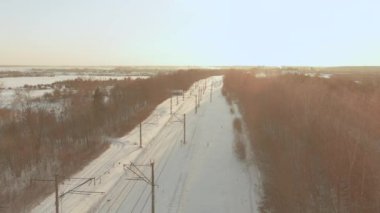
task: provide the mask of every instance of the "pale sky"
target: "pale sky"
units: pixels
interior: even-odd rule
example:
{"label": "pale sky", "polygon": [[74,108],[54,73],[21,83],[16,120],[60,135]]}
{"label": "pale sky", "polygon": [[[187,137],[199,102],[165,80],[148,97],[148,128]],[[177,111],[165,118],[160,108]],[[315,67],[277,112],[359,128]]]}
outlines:
{"label": "pale sky", "polygon": [[155,65],[197,65],[201,66],[250,65],[300,65],[323,66],[356,65],[380,65],[380,0],[374,0],[58,0],[0,0],[0,65]]}

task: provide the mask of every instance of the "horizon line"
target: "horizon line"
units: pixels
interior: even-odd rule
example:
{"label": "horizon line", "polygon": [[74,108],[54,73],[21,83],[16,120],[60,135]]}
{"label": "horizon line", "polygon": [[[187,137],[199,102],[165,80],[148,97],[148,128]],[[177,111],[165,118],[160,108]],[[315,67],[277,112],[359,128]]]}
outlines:
{"label": "horizon line", "polygon": [[227,68],[231,68],[244,67],[248,68],[253,67],[251,68],[260,67],[276,67],[280,68],[293,67],[310,67],[319,68],[340,67],[380,67],[380,65],[14,65],[0,64],[0,67],[72,67],[115,67],[113,68],[122,67],[152,67],[150,68],[159,67],[189,67],[200,68],[204,67],[205,68],[210,67]]}

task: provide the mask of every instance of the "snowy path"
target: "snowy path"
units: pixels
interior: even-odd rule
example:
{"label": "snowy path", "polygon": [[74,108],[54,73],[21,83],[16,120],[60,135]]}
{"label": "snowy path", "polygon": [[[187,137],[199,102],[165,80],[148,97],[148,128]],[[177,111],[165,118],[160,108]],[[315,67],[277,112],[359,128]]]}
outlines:
{"label": "snowy path", "polygon": [[[156,212],[257,212],[257,202],[259,198],[255,191],[255,186],[258,182],[255,168],[236,159],[233,147],[233,129],[232,125],[233,117],[225,100],[221,93],[222,77],[218,76],[206,79],[207,88],[197,114],[194,110],[195,102],[194,94],[198,92],[198,87],[204,86],[204,80],[194,84],[186,94],[185,102],[180,96],[178,106],[177,100],[173,98],[173,109],[174,115],[170,117],[170,99],[159,105],[152,114],[143,124],[143,148],[139,149],[137,144],[139,139],[139,128],[135,129],[125,136],[114,141],[110,148],[81,171],[74,177],[96,177],[96,183],[86,184],[77,190],[104,192],[104,194],[68,194],[61,199],[61,212],[151,212],[151,187],[145,181],[126,180],[135,176],[126,170],[123,165],[132,162],[138,165],[147,165],[151,160],[155,160],[156,203]],[[51,195],[35,208],[33,212],[54,212],[54,195]],[[81,180],[70,180],[60,185],[60,194],[78,184]],[[186,144],[183,144],[183,129],[182,118],[186,112]],[[210,104],[210,83],[215,81],[213,89],[213,99]],[[150,167],[141,167],[142,172],[150,177]]]}

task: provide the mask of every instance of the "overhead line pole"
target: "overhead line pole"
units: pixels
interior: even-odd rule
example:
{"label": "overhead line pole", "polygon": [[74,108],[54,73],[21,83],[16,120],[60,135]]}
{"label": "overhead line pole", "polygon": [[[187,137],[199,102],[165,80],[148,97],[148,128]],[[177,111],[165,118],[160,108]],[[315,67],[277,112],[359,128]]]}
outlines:
{"label": "overhead line pole", "polygon": [[142,148],[142,125],[140,121],[139,128],[140,132],[139,130],[140,136],[140,140],[139,147]]}
{"label": "overhead line pole", "polygon": [[183,124],[184,132],[183,139],[183,143],[186,144],[186,114],[184,114],[183,117],[184,121]]}
{"label": "overhead line pole", "polygon": [[171,94],[170,103],[170,115],[172,115],[172,96]]}
{"label": "overhead line pole", "polygon": [[152,213],[155,213],[155,191],[154,186],[155,188],[154,172],[154,161],[151,161],[151,184],[152,198],[152,202],[151,200],[152,204]]}
{"label": "overhead line pole", "polygon": [[195,97],[195,115],[197,112],[198,102],[197,104],[198,100],[196,99],[198,99],[197,95],[193,96]]}
{"label": "overhead line pole", "polygon": [[213,87],[213,83],[211,83],[210,90],[210,102],[212,102],[212,97]]}
{"label": "overhead line pole", "polygon": [[[135,165],[135,164],[131,162],[129,166],[125,164],[123,165],[124,167],[125,168],[133,173],[133,174],[137,176],[134,178],[129,178],[126,180],[141,181],[141,180],[151,185],[151,212],[154,213],[155,211],[155,186],[154,167],[154,161],[151,161],[150,164],[144,165]],[[151,179],[150,179],[137,167],[141,167],[144,166],[150,166],[151,168]]]}
{"label": "overhead line pole", "polygon": [[58,177],[57,173],[55,176],[55,181],[54,179],[55,183],[55,201],[56,213],[59,213],[59,194],[58,196],[59,192]]}
{"label": "overhead line pole", "polygon": [[198,97],[198,107],[200,107],[200,103],[202,99],[202,92],[200,89]]}
{"label": "overhead line pole", "polygon": [[59,213],[59,189],[58,176],[59,175],[55,174],[54,179],[31,179],[31,181],[48,182],[54,182],[55,186],[55,212],[58,213]]}
{"label": "overhead line pole", "polygon": [[105,193],[103,192],[85,191],[73,191],[76,189],[89,182],[93,180],[95,186],[95,178],[77,178],[73,177],[68,179],[86,179],[86,181],[65,192],[60,195],[59,194],[59,175],[55,174],[54,179],[31,179],[31,183],[33,181],[53,182],[54,182],[55,186],[55,212],[58,213],[59,213],[59,199],[65,196],[66,194],[71,193],[77,193],[81,194],[86,193],[92,194],[90,193]]}

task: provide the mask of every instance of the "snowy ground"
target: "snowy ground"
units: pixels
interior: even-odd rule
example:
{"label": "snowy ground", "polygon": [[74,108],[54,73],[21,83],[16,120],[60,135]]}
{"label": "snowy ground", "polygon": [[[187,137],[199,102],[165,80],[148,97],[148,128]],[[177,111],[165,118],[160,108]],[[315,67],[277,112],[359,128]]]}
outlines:
{"label": "snowy ground", "polygon": [[[52,76],[34,76],[12,77],[6,77],[0,78],[0,108],[11,108],[14,100],[16,96],[16,90],[19,90],[20,92],[24,92],[27,97],[32,98],[42,97],[46,93],[52,93],[54,90],[50,84],[61,81],[74,80],[80,78],[84,80],[98,80],[105,81],[110,79],[123,80],[129,78],[133,80],[141,78],[142,79],[149,78],[149,76],[130,76],[124,75],[120,76],[114,75],[86,75],[74,74],[60,75],[56,75],[52,72]],[[26,89],[22,88],[26,85],[31,86],[42,85],[40,84],[47,85],[51,88],[41,89]]]}
{"label": "snowy ground", "polygon": [[306,76],[312,77],[316,77],[329,79],[334,76],[332,73],[313,72],[302,71],[298,70],[284,70],[280,72],[283,74],[302,74]]}
{"label": "snowy ground", "polygon": [[[206,80],[207,88],[204,94],[197,114],[195,114],[195,94],[198,94],[198,89],[203,86],[205,81],[196,82],[186,94],[185,100],[173,98],[173,116],[170,115],[170,98],[157,107],[150,117],[143,122],[143,148],[138,148],[139,136],[139,128],[136,128],[124,137],[113,140],[111,147],[73,177],[95,177],[95,182],[89,182],[60,198],[60,206],[61,212],[151,212],[151,186],[144,181],[130,180],[137,177],[125,167],[132,162],[137,165],[144,165],[138,168],[150,179],[151,175],[149,164],[152,159],[155,163],[155,202],[156,212],[257,212],[259,197],[257,193],[258,174],[254,165],[239,161],[235,155],[233,147],[234,139],[232,123],[234,116],[230,113],[229,108],[221,93],[222,77],[216,76]],[[54,193],[36,207],[32,212],[54,212]],[[79,179],[66,180],[59,186],[61,195],[84,181]],[[183,143],[183,114],[186,114],[186,144]],[[212,102],[210,102],[210,82],[214,82]],[[97,192],[91,194],[85,191]]]}
{"label": "snowy ground", "polygon": [[41,76],[35,77],[31,76],[19,77],[8,77],[0,78],[0,85],[1,85],[5,88],[15,88],[22,87],[25,85],[33,86],[41,84],[51,84],[60,81],[74,80],[78,78],[80,78],[86,80],[107,80],[111,79],[122,80],[126,78],[136,79],[139,78],[146,78],[149,76],[125,76],[127,75],[121,76],[111,76],[102,75],[104,76],[88,75],[59,75],[55,76]]}

